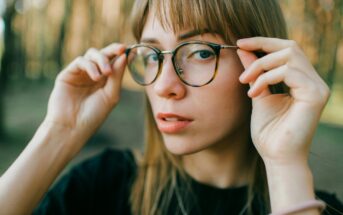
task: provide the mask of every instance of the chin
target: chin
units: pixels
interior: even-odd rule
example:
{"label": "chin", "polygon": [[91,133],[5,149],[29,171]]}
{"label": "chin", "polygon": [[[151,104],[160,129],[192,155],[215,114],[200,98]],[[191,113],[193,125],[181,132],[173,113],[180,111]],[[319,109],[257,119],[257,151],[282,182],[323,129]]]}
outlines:
{"label": "chin", "polygon": [[208,146],[204,146],[203,144],[199,144],[199,141],[190,140],[188,141],[183,138],[179,138],[163,137],[163,141],[166,148],[169,152],[175,155],[180,155],[178,156],[193,154],[208,148]]}

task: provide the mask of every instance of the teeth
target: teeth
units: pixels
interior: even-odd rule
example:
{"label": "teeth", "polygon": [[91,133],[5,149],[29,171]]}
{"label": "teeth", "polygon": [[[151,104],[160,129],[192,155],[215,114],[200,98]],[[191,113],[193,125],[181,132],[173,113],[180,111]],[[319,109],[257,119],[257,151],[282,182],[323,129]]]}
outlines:
{"label": "teeth", "polygon": [[164,118],[165,121],[171,121],[172,122],[179,121],[179,119],[177,118]]}

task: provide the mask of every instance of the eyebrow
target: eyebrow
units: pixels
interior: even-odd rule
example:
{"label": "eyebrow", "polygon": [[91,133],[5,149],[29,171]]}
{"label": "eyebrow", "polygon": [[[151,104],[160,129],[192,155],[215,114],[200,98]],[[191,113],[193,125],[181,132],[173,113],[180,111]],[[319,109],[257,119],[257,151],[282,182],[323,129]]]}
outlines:
{"label": "eyebrow", "polygon": [[183,40],[193,37],[197,36],[203,33],[207,33],[205,32],[201,32],[198,30],[194,30],[180,35],[178,36],[178,40]]}
{"label": "eyebrow", "polygon": [[[207,33],[207,31],[203,32],[201,32],[198,30],[193,30],[191,31],[190,31],[186,33],[179,35],[177,38],[178,41],[184,40],[189,38],[197,36],[204,33]],[[153,38],[144,38],[139,41],[142,43],[149,43],[156,44],[160,42],[157,39]]]}

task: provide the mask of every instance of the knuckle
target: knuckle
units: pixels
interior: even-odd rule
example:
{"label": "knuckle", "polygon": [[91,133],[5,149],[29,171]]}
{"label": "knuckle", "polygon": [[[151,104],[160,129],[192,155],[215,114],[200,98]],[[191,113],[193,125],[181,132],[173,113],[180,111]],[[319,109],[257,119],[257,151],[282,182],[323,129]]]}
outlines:
{"label": "knuckle", "polygon": [[259,86],[263,85],[263,82],[264,84],[267,80],[267,79],[266,75],[269,73],[265,73],[261,75],[260,75],[258,79],[256,80],[256,84]]}
{"label": "knuckle", "polygon": [[285,65],[285,72],[288,72],[292,70],[297,70],[296,66],[291,62],[293,61],[288,61]]}
{"label": "knuckle", "polygon": [[97,49],[93,47],[92,47],[87,50],[92,53],[94,52],[97,52]]}
{"label": "knuckle", "polygon": [[84,58],[81,56],[79,56],[75,58],[74,62],[80,63],[84,61]]}
{"label": "knuckle", "polygon": [[330,96],[330,92],[329,87],[325,84],[319,83],[312,83],[308,85],[307,88],[310,91],[308,92],[312,92],[312,94],[317,95],[313,98],[314,103],[318,105],[323,106],[326,104]]}
{"label": "knuckle", "polygon": [[85,55],[88,56],[88,55],[92,55],[92,54],[97,52],[97,49],[96,49],[92,47],[87,50]]}
{"label": "knuckle", "polygon": [[125,47],[125,45],[120,43],[114,43],[110,46],[117,50],[124,49]]}
{"label": "knuckle", "polygon": [[87,70],[94,70],[95,68],[93,64],[89,61],[87,60],[85,60],[81,63],[83,64],[83,68],[85,68]]}
{"label": "knuckle", "polygon": [[298,47],[298,46],[297,42],[293,40],[289,40],[289,47],[294,48]]}
{"label": "knuckle", "polygon": [[327,102],[331,95],[331,93],[329,87],[328,88],[327,84],[324,84],[320,91],[320,93],[323,98],[326,104],[326,102]]}
{"label": "knuckle", "polygon": [[285,49],[285,54],[288,59],[291,57],[292,57],[292,56],[294,53],[294,49],[291,47],[289,47]]}
{"label": "knuckle", "polygon": [[97,68],[92,62],[88,61],[87,62],[87,66],[93,70],[97,70]]}
{"label": "knuckle", "polygon": [[61,80],[63,75],[65,72],[65,70],[62,70],[61,72],[57,74],[56,79],[55,77],[56,81],[57,81]]}
{"label": "knuckle", "polygon": [[100,56],[100,62],[102,63],[106,63],[104,64],[109,63],[109,59],[102,54]]}
{"label": "knuckle", "polygon": [[291,56],[297,53],[299,53],[300,49],[301,50],[297,42],[293,40],[291,40],[290,43],[289,48],[291,52],[291,54],[290,52]]}
{"label": "knuckle", "polygon": [[114,48],[118,47],[119,44],[117,43],[111,43],[111,44],[104,48],[103,50],[109,49],[110,48]]}

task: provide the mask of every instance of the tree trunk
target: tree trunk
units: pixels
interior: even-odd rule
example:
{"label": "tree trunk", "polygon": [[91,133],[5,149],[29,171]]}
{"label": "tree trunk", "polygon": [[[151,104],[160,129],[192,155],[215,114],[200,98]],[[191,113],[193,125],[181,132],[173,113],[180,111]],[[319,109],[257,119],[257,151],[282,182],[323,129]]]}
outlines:
{"label": "tree trunk", "polygon": [[328,71],[326,79],[329,87],[332,90],[334,83],[335,75],[337,68],[338,48],[341,40],[342,32],[342,26],[341,22],[343,10],[343,3],[341,0],[336,7],[334,12],[333,31],[334,32],[337,34],[334,42],[333,43],[333,54],[332,63]]}
{"label": "tree trunk", "polygon": [[59,71],[63,68],[64,64],[64,60],[63,56],[64,52],[64,48],[66,36],[67,31],[68,31],[71,14],[72,13],[73,3],[71,0],[65,0],[64,3],[64,14],[60,29],[59,37],[58,39],[57,46],[55,54],[58,66]]}
{"label": "tree trunk", "polygon": [[11,6],[8,6],[3,18],[4,20],[5,25],[4,40],[4,52],[1,60],[0,77],[0,138],[4,138],[6,134],[5,121],[5,111],[4,98],[6,91],[9,79],[8,77],[11,70],[12,64],[11,62],[13,58],[11,58],[15,55],[14,51],[15,40],[13,31],[11,27],[12,25],[12,21],[14,17],[15,13],[15,10],[14,5],[9,5]]}

